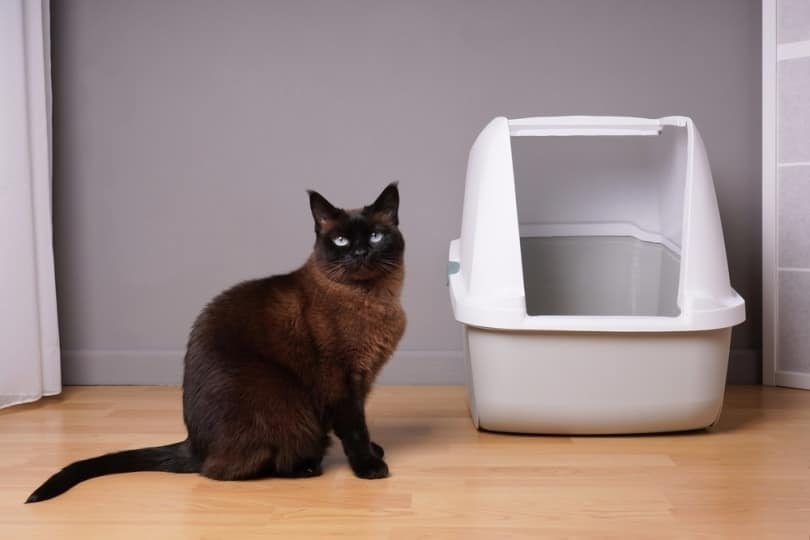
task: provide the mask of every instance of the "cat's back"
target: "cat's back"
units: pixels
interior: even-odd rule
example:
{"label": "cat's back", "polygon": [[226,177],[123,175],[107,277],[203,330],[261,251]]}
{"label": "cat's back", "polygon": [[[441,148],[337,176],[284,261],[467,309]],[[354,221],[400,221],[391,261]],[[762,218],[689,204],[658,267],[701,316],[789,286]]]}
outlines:
{"label": "cat's back", "polygon": [[189,340],[189,349],[199,346],[224,350],[246,352],[260,352],[266,343],[268,330],[276,324],[283,324],[282,320],[297,317],[301,309],[302,298],[300,282],[295,272],[242,282],[224,291],[212,299],[203,309],[193,325]]}

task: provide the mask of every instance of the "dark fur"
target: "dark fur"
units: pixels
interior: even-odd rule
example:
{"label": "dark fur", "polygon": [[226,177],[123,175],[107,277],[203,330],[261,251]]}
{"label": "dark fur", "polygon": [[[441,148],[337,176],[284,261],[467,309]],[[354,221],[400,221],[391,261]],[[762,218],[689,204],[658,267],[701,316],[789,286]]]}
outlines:
{"label": "dark fur", "polygon": [[[309,192],[316,233],[315,249],[306,264],[294,272],[239,284],[221,294],[206,306],[192,327],[186,355],[183,388],[184,419],[189,435],[185,441],[161,447],[125,451],[76,462],[56,473],[30,496],[27,502],[46,500],[60,494],[81,481],[101,475],[138,471],[198,472],[212,479],[235,480],[269,476],[300,477],[318,475],[332,429],[339,438],[355,475],[364,478],[381,478],[389,475],[382,448],[370,440],[364,414],[365,401],[375,377],[394,350],[404,331],[406,319],[399,300],[402,285],[404,241],[398,229],[399,196],[396,184],[390,184],[374,203],[359,210],[338,210],[316,192]],[[332,239],[339,234],[352,242],[346,247],[337,247]],[[383,240],[373,245],[369,240],[372,232],[383,232]]]}

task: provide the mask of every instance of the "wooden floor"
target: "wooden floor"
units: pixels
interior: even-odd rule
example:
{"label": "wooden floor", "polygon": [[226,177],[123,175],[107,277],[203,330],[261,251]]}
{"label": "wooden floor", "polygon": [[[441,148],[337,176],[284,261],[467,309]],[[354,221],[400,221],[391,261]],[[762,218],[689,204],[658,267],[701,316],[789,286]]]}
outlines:
{"label": "wooden floor", "polygon": [[668,538],[810,538],[810,392],[756,387],[729,387],[720,426],[713,432],[634,437],[550,437],[502,435],[475,431],[469,419],[462,387],[378,387],[368,410],[373,438],[384,446],[393,477],[369,482],[352,476],[336,444],[327,460],[323,477],[299,480],[271,479],[239,483],[211,481],[195,475],[138,473],[93,479],[50,501],[24,506],[23,500],[42,480],[70,461],[114,450],[172,442],[183,438],[179,389],[160,387],[73,387],[59,397],[0,411],[0,539],[244,538],[442,538],[469,539],[561,537]]}

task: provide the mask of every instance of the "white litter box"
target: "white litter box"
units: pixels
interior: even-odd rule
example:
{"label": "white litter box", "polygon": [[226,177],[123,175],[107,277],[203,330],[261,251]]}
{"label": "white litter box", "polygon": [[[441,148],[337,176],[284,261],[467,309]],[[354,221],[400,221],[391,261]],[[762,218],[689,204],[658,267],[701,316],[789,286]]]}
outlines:
{"label": "white litter box", "polygon": [[700,134],[689,117],[644,118],[579,116],[516,119],[496,118],[480,133],[470,152],[466,180],[461,237],[450,244],[449,287],[455,318],[464,324],[470,410],[476,427],[498,431],[559,434],[608,434],[658,432],[707,428],[717,420],[722,406],[732,326],[745,320],[744,301],[730,286],[723,236],[710,168]]}

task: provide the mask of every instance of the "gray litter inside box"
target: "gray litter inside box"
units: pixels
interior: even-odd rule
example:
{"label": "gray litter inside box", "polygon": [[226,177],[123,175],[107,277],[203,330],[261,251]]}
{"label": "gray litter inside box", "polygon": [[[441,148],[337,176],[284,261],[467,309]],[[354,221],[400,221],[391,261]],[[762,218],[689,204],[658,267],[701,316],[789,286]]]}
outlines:
{"label": "gray litter inside box", "polygon": [[528,315],[605,316],[676,316],[680,314],[677,303],[680,257],[663,245],[622,236],[572,236],[568,237],[521,237],[522,265]]}

